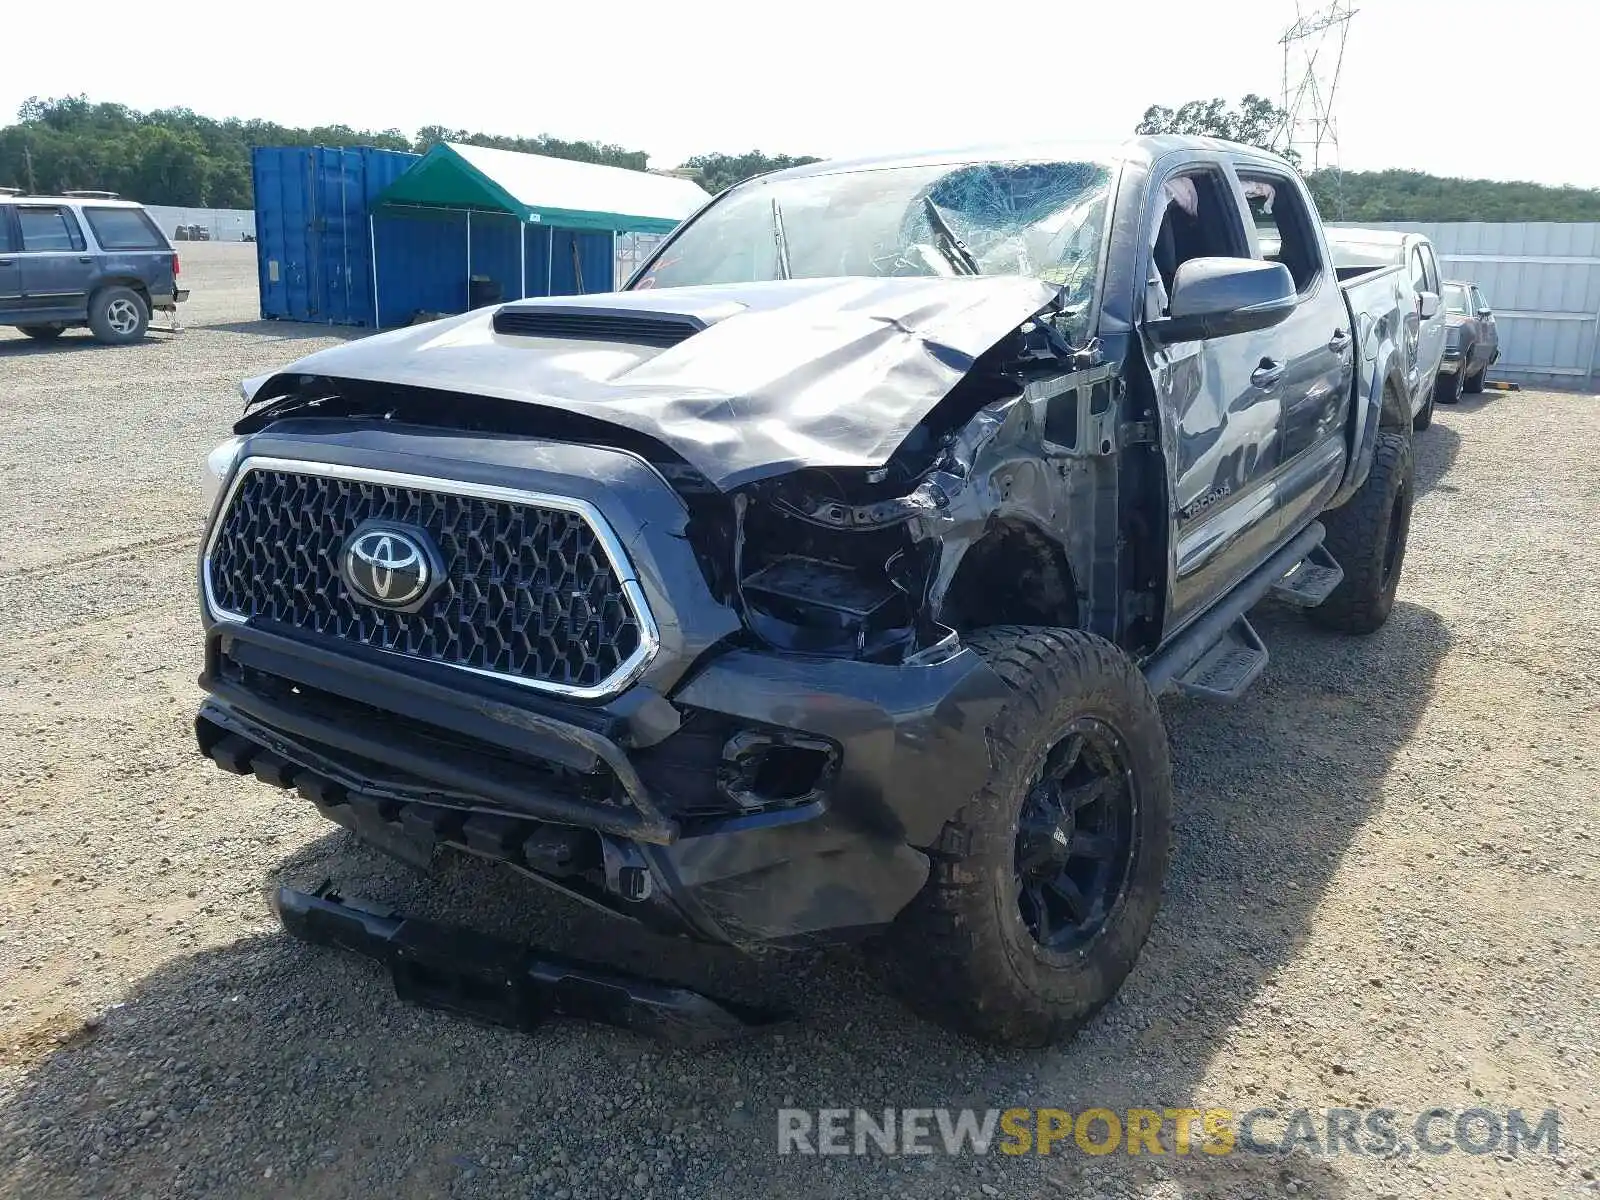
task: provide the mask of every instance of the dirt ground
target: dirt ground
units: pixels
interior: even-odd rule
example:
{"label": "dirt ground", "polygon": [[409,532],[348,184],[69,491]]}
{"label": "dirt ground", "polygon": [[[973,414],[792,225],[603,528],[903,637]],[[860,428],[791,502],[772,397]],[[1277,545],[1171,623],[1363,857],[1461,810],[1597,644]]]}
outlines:
{"label": "dirt ground", "polygon": [[[185,331],[103,349],[79,334],[42,346],[0,329],[0,931],[0,1195],[19,1196],[1077,1197],[1544,1197],[1600,1194],[1600,966],[1596,921],[1600,874],[1600,688],[1595,571],[1600,559],[1600,398],[1567,394],[1494,392],[1446,409],[1418,440],[1418,501],[1398,607],[1386,629],[1365,640],[1323,634],[1271,603],[1256,614],[1274,659],[1257,688],[1232,707],[1167,700],[1177,787],[1176,846],[1162,918],[1121,996],[1073,1042],[1041,1053],[996,1052],[917,1022],[879,991],[868,956],[844,951],[746,959],[631,933],[471,862],[424,879],[361,848],[293,797],[219,772],[192,747],[200,652],[194,562],[201,515],[201,459],[239,411],[235,383],[335,340],[331,331],[257,321],[252,246],[187,245]],[[530,1036],[480,1027],[399,1003],[370,963],[285,939],[266,906],[271,886],[334,878],[359,894],[678,975],[795,1011],[782,1031],[700,1053],[672,1051],[605,1028],[555,1023]],[[1559,1148],[1501,1152],[1292,1153],[803,1157],[777,1154],[777,1108],[1092,1106],[1276,1109],[1258,1137],[1272,1143],[1294,1109],[1395,1109],[1404,1133],[1426,1109],[1559,1110]]]}

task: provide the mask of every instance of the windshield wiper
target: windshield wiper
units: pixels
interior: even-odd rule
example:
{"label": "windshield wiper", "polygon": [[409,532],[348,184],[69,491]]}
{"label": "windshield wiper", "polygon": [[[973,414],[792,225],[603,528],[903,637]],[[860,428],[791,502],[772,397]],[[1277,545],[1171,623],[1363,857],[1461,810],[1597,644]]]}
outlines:
{"label": "windshield wiper", "polygon": [[962,240],[955,234],[931,197],[925,195],[923,203],[930,225],[937,235],[936,246],[951,264],[958,274],[977,275],[981,273],[976,258]]}
{"label": "windshield wiper", "polygon": [[771,201],[773,232],[780,278],[786,280],[791,279],[791,272],[787,240],[780,207],[775,196]]}

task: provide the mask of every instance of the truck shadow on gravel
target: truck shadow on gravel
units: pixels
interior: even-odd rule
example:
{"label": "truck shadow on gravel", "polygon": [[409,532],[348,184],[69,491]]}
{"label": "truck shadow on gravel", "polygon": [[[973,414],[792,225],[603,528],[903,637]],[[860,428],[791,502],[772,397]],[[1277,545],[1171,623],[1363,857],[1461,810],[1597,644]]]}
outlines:
{"label": "truck shadow on gravel", "polygon": [[291,342],[334,339],[351,340],[370,335],[374,330],[326,324],[305,323],[272,319],[258,319],[245,321],[208,322],[202,321],[189,324],[186,328],[250,335],[276,341]]}
{"label": "truck shadow on gravel", "polygon": [[[1164,702],[1174,757],[1178,821],[1167,897],[1153,936],[1122,992],[1073,1042],[1044,1051],[993,1051],[914,1020],[879,988],[870,950],[778,952],[755,958],[652,937],[547,894],[508,873],[466,860],[424,879],[333,832],[277,866],[270,881],[309,886],[330,875],[352,894],[681,980],[719,994],[780,1006],[797,1014],[782,1030],[696,1052],[670,1050],[606,1027],[556,1022],[528,1036],[402,1005],[376,965],[267,932],[171,961],[131,986],[126,1003],[33,1058],[0,1115],[0,1188],[17,1195],[277,1195],[804,1196],[1120,1194],[1271,1195],[1341,1197],[1358,1191],[1333,1160],[1242,1152],[1222,1157],[1055,1154],[821,1158],[776,1153],[776,1110],[782,1107],[1095,1107],[1310,1107],[1357,1102],[1362,1070],[1296,1027],[1274,997],[1282,974],[1300,964],[1318,907],[1351,843],[1393,787],[1390,767],[1428,705],[1449,633],[1434,612],[1402,601],[1384,631],[1360,640],[1318,633],[1296,612],[1269,602],[1254,617],[1275,658],[1257,688],[1232,707],[1178,698]],[[1283,1095],[1289,1071],[1323,1081],[1312,1094]]]}
{"label": "truck shadow on gravel", "polygon": [[0,336],[0,360],[58,355],[67,356],[84,353],[136,353],[173,339],[175,335],[165,328],[151,328],[145,338],[127,345],[110,345],[99,342],[86,330],[68,330],[53,341],[39,341],[21,336],[14,338]]}
{"label": "truck shadow on gravel", "polygon": [[1459,489],[1445,480],[1460,454],[1461,435],[1448,425],[1441,424],[1437,418],[1430,428],[1414,435],[1415,477],[1416,496],[1422,497],[1437,489],[1453,493]]}

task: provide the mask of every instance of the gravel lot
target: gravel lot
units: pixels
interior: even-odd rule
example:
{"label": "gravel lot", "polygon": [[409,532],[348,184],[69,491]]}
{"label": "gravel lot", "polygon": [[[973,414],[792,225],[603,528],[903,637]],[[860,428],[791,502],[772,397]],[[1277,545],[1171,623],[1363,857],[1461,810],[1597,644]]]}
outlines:
{"label": "gravel lot", "polygon": [[[1141,1196],[1553,1196],[1600,1192],[1600,978],[1595,897],[1600,888],[1600,683],[1594,574],[1600,555],[1600,404],[1595,397],[1528,392],[1469,398],[1419,438],[1419,498],[1400,603],[1387,629],[1365,641],[1319,634],[1285,608],[1258,613],[1274,659],[1263,681],[1237,706],[1167,702],[1178,787],[1178,830],[1166,908],[1139,966],[1116,1002],[1073,1043],[1045,1053],[997,1053],[914,1021],[876,989],[869,962],[852,952],[747,959],[632,934],[471,862],[424,880],[364,850],[292,797],[218,773],[192,749],[200,643],[193,581],[201,459],[238,411],[234,382],[336,340],[325,330],[257,322],[252,247],[204,243],[185,248],[185,332],[114,350],[75,334],[46,347],[0,332],[0,972],[0,1194],[19,1196]],[[359,893],[552,943],[608,947],[618,963],[665,962],[682,977],[793,1008],[801,1015],[780,1033],[703,1052],[674,1052],[605,1028],[560,1023],[525,1037],[400,1005],[374,965],[286,940],[265,905],[270,886],[331,876]],[[1222,1106],[1561,1109],[1560,1154],[1367,1156],[795,1158],[775,1153],[775,1108],[796,1106]]]}

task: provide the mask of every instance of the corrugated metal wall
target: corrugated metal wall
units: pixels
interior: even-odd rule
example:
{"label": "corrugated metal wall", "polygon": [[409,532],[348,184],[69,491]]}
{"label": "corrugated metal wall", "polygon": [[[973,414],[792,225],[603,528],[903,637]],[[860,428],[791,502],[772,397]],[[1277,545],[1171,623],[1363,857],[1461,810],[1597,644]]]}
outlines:
{"label": "corrugated metal wall", "polygon": [[[378,215],[368,227],[372,201],[420,156],[371,148],[263,147],[253,151],[259,286],[262,317],[363,327],[388,327],[408,323],[418,314],[465,312],[469,302],[469,277],[491,280],[505,300],[522,296],[522,263],[518,245],[518,222],[507,214],[473,212],[469,270],[466,213],[419,209]],[[558,229],[535,224],[526,227],[526,294],[531,296],[610,291],[615,285],[615,256],[612,234]],[[373,286],[373,246],[377,257],[377,296]]]}
{"label": "corrugated metal wall", "polygon": [[255,233],[255,213],[251,210],[243,210],[146,205],[145,209],[169,238],[173,238],[178,225],[201,225],[210,232],[212,240],[237,242]]}
{"label": "corrugated metal wall", "polygon": [[[408,323],[419,314],[456,313],[468,308],[469,277],[497,285],[501,299],[521,298],[523,265],[517,245],[518,221],[505,214],[473,211],[470,271],[467,254],[466,213],[413,209],[378,216],[374,224],[378,266],[378,314],[383,328]],[[526,296],[563,295],[609,291],[614,287],[613,235],[531,224],[526,226]]]}
{"label": "corrugated metal wall", "polygon": [[374,324],[368,215],[370,201],[420,156],[371,148],[259,147],[252,154],[259,283],[262,317],[368,327]]}
{"label": "corrugated metal wall", "polygon": [[1600,223],[1361,223],[1363,227],[1419,231],[1432,239],[1447,278],[1476,281],[1495,310],[1502,344],[1502,360],[1490,371],[1491,377],[1593,391],[1600,382]]}

